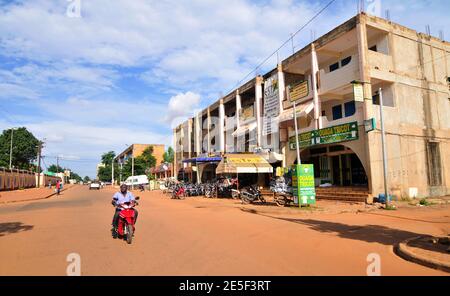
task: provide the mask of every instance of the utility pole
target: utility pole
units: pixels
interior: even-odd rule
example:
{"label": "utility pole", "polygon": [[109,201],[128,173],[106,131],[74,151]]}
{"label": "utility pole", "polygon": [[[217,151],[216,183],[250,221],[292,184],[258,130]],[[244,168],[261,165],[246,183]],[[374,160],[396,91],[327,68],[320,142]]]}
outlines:
{"label": "utility pole", "polygon": [[10,157],[9,168],[11,171],[12,167],[12,156],[13,140],[13,136],[14,128],[12,128],[11,131],[10,152]]}
{"label": "utility pole", "polygon": [[120,182],[120,186],[122,182],[122,175],[123,163],[122,162],[118,162],[120,163],[120,178],[119,176]]}
{"label": "utility pole", "polygon": [[384,182],[384,190],[386,207],[390,206],[389,205],[388,187],[387,184],[387,173],[388,175],[387,168],[387,156],[386,151],[384,122],[383,109],[383,99],[382,90],[383,89],[379,88],[379,93],[380,113],[381,134],[382,146],[383,162]]}
{"label": "utility pole", "polygon": [[[132,153],[132,190],[134,190],[134,152],[133,150]],[[134,150],[134,146],[133,149]]]}
{"label": "utility pole", "polygon": [[112,172],[111,185],[114,186],[114,157],[112,160]]}
{"label": "utility pole", "polygon": [[38,161],[37,172],[38,177],[37,180],[37,188],[41,188],[40,187],[41,172],[40,174],[41,167],[41,154],[43,141],[39,141],[38,148],[38,153],[37,157]]}

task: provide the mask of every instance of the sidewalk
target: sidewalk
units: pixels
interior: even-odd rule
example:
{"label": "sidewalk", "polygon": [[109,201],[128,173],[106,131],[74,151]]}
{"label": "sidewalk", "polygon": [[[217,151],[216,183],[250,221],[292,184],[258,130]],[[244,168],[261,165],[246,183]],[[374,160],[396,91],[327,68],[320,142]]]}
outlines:
{"label": "sidewalk", "polygon": [[[18,202],[37,200],[44,199],[48,198],[55,195],[55,188],[50,189],[47,187],[40,188],[33,188],[20,190],[8,191],[0,191],[0,205],[3,204]],[[63,192],[74,185],[69,185],[64,186]]]}

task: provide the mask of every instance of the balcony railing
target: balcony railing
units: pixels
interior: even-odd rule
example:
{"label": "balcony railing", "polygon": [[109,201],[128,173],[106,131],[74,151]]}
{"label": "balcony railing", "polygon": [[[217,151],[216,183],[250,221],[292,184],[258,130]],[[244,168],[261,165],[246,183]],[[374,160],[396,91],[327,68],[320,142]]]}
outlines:
{"label": "balcony railing", "polygon": [[325,94],[330,92],[343,86],[347,85],[351,82],[359,79],[359,72],[358,55],[353,55],[351,61],[347,65],[343,66],[336,70],[328,73],[323,69],[320,70],[320,82],[319,95]]}

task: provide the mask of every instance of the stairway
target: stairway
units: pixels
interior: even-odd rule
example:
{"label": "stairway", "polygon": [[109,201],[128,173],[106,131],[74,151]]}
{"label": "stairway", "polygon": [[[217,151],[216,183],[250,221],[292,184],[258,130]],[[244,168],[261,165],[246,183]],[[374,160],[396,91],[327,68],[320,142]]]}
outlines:
{"label": "stairway", "polygon": [[366,187],[340,187],[335,186],[331,187],[316,187],[316,198],[319,200],[330,200],[350,202],[372,203],[372,199]]}

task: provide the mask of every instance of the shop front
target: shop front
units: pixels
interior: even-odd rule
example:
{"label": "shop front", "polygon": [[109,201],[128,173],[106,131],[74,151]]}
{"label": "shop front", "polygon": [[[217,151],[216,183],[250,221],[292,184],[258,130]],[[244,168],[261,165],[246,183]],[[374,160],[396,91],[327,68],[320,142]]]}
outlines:
{"label": "shop front", "polygon": [[216,174],[225,176],[236,177],[241,187],[244,186],[256,184],[259,186],[267,186],[270,179],[273,173],[273,166],[262,156],[255,154],[226,154],[218,165],[216,170]]}
{"label": "shop front", "polygon": [[[361,136],[357,122],[351,122],[322,129],[299,134],[299,140],[301,152],[300,156],[302,164],[314,164],[315,177],[315,186],[321,186],[354,187],[368,187],[368,179],[364,165],[364,140]],[[290,164],[297,164],[295,140],[295,136],[289,139],[289,153],[291,161]]]}
{"label": "shop front", "polygon": [[216,156],[207,156],[203,157],[199,157],[183,160],[183,163],[190,168],[191,173],[190,177],[188,181],[192,183],[205,183],[216,179],[216,169],[219,163],[222,159],[222,157]]}

